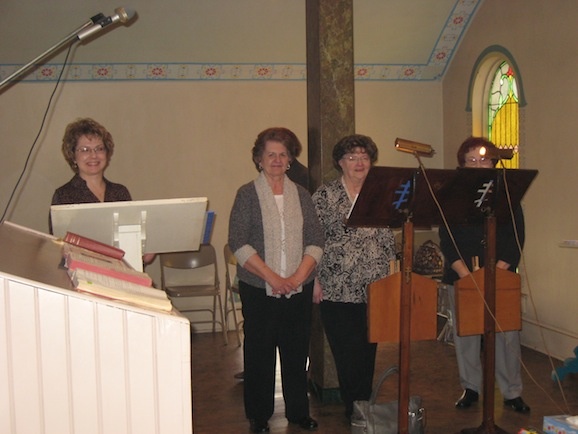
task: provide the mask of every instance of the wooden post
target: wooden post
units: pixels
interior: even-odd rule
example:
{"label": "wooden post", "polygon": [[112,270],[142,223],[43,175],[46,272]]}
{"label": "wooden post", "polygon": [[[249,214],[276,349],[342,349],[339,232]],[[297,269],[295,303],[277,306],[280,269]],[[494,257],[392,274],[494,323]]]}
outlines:
{"label": "wooden post", "polygon": [[413,223],[410,221],[405,221],[403,228],[403,248],[402,271],[402,277],[400,301],[401,306],[400,315],[400,336],[399,340],[400,344],[399,359],[399,389],[398,412],[398,433],[403,434],[408,434],[409,383],[410,365],[411,321],[411,292],[412,278],[413,256]]}
{"label": "wooden post", "polygon": [[484,311],[484,349],[483,386],[483,418],[482,425],[477,428],[469,428],[462,430],[462,434],[472,434],[476,433],[485,434],[507,434],[507,432],[496,426],[494,420],[494,406],[495,360],[495,323],[494,319],[496,311],[496,217],[493,215],[486,217],[485,226],[485,238],[486,244],[485,248],[484,281],[484,295],[486,307]]}

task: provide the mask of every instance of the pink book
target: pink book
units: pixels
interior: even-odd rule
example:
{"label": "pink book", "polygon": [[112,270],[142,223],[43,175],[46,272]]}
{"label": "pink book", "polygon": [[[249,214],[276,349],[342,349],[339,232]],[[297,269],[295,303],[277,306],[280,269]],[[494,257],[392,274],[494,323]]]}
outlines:
{"label": "pink book", "polygon": [[69,270],[82,269],[115,278],[124,280],[145,286],[152,286],[152,279],[148,274],[133,269],[122,260],[94,252],[71,245],[64,245],[64,253],[65,265]]}

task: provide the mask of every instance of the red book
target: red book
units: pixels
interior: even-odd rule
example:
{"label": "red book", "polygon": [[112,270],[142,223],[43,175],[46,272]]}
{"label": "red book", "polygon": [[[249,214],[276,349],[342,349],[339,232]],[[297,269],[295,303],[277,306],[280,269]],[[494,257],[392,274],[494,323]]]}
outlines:
{"label": "red book", "polygon": [[64,245],[64,253],[65,265],[69,270],[82,269],[118,279],[124,280],[145,286],[152,286],[152,279],[148,274],[135,270],[125,263],[123,260],[104,255],[71,245]]}
{"label": "red book", "polygon": [[122,259],[126,253],[122,249],[100,242],[96,240],[79,235],[71,232],[67,232],[63,240],[65,242],[74,245],[108,256],[118,259]]}

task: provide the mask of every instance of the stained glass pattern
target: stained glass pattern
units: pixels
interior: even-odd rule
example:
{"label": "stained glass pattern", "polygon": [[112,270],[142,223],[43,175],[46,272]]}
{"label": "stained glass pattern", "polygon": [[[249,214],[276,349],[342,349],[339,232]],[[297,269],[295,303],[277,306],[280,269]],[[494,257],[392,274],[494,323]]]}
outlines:
{"label": "stained glass pattern", "polygon": [[519,108],[518,91],[514,71],[507,62],[503,62],[496,71],[490,89],[488,108],[488,137],[499,148],[514,150],[514,157],[510,160],[503,161],[505,168],[519,168]]}

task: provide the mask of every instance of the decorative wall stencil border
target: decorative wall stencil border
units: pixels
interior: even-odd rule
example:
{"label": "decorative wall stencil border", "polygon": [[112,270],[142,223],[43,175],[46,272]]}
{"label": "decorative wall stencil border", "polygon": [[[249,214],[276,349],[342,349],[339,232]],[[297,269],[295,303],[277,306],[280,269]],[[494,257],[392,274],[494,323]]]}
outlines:
{"label": "decorative wall stencil border", "polygon": [[[142,80],[163,81],[189,81],[234,80],[242,81],[253,80],[306,80],[306,64],[236,64],[178,63],[143,63],[133,64],[107,63],[105,64],[73,64],[69,66],[65,76],[66,81],[138,81]],[[23,80],[32,82],[55,81],[62,70],[63,64],[48,64],[38,68]],[[0,65],[0,79],[14,72],[21,65]]]}
{"label": "decorative wall stencil border", "polygon": [[[187,63],[133,64],[105,63],[107,64],[72,64],[65,75],[63,80],[76,82],[97,81],[223,81],[306,81],[306,64],[205,64]],[[440,79],[444,71],[444,65],[439,64],[421,65],[355,65],[354,70],[355,80],[366,81],[432,80]],[[51,82],[56,80],[63,66],[62,64],[46,64],[32,72],[21,81],[26,82]],[[0,65],[0,79],[9,76],[22,65]]]}
{"label": "decorative wall stencil border", "polygon": [[[105,64],[76,64],[70,65],[64,77],[65,81],[144,81],[221,81],[225,80],[242,81],[306,81],[306,64],[229,64],[171,63],[131,64],[107,63]],[[443,71],[443,65],[373,65],[358,65],[354,67],[355,80],[369,81],[408,80],[437,80]],[[46,64],[36,69],[21,81],[28,82],[47,82],[56,81],[62,69],[63,64]],[[0,65],[0,79],[9,76],[22,65]]]}
{"label": "decorative wall stencil border", "polygon": [[[216,81],[222,80],[241,81],[306,81],[306,64],[248,63],[104,63],[102,64],[73,64],[69,66],[64,79],[70,81]],[[387,64],[362,64],[354,66],[354,79],[361,81],[432,81],[441,79],[447,68],[460,41],[482,0],[456,0],[456,4],[450,13],[426,64],[405,65]],[[56,80],[63,66],[62,64],[46,64],[37,69],[21,80],[25,82],[48,82]],[[21,65],[5,64],[0,66],[0,80],[15,72]]]}

